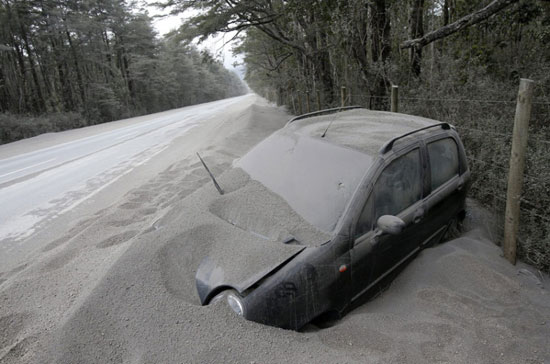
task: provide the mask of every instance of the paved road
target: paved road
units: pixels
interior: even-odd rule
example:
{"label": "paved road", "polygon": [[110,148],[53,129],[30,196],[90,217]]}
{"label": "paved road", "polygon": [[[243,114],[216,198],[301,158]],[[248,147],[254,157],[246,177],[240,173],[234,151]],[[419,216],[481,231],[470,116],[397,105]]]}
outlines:
{"label": "paved road", "polygon": [[[45,226],[58,216],[70,210],[96,194],[101,190],[138,166],[143,164],[168,147],[172,141],[203,121],[217,114],[222,114],[225,108],[240,102],[248,96],[244,96],[185,108],[167,114],[153,115],[147,118],[137,118],[135,123],[125,122],[123,127],[98,133],[92,126],[83,137],[0,160],[0,254],[7,252],[39,229]],[[4,151],[11,145],[2,146]]]}

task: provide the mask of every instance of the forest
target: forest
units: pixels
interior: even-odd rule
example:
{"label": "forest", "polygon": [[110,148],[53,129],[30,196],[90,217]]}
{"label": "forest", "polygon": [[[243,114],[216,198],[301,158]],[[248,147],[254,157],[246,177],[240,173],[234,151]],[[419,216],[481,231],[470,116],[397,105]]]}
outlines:
{"label": "forest", "polygon": [[192,43],[177,33],[170,33],[160,40],[152,26],[152,19],[146,12],[137,10],[137,2],[118,0],[0,0],[0,144],[48,132],[75,128],[240,95],[246,92],[246,87],[234,73],[230,72],[207,52],[198,50]]}
{"label": "forest", "polygon": [[521,259],[544,271],[550,271],[550,2],[541,0],[227,0],[170,0],[160,2],[176,14],[193,8],[198,14],[187,21],[183,28],[188,37],[203,39],[220,32],[233,34],[236,42],[235,51],[243,54],[247,70],[245,80],[254,91],[287,108],[294,114],[341,105],[341,89],[345,87],[345,105],[359,105],[378,110],[389,110],[389,91],[393,85],[399,86],[399,111],[449,122],[456,126],[466,146],[472,177],[470,195],[497,215],[492,228],[497,243],[502,239],[507,180],[516,100],[520,78],[529,78],[536,82],[530,124],[528,150],[521,203],[521,216],[518,253]]}

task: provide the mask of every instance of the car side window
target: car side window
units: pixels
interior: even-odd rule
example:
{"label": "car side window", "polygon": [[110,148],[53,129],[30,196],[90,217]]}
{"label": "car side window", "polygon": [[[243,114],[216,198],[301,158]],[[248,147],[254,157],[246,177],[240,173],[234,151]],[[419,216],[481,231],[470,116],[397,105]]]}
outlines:
{"label": "car side window", "polygon": [[420,154],[419,149],[414,149],[408,153],[392,161],[385,169],[379,177],[374,187],[374,208],[375,212],[374,217],[375,222],[381,215],[396,215],[422,198],[422,180]]}
{"label": "car side window", "polygon": [[357,237],[375,228],[377,219],[383,215],[396,215],[422,198],[422,175],[420,155],[419,149],[417,148],[394,160],[385,168],[378,178],[361,214],[355,230],[355,237]]}
{"label": "car side window", "polygon": [[356,226],[355,233],[355,237],[358,237],[372,230],[373,228],[373,194],[371,193],[362,211]]}
{"label": "car side window", "polygon": [[458,148],[456,142],[451,138],[445,138],[428,144],[427,146],[431,169],[431,187],[432,191],[446,182],[459,173],[459,165]]}

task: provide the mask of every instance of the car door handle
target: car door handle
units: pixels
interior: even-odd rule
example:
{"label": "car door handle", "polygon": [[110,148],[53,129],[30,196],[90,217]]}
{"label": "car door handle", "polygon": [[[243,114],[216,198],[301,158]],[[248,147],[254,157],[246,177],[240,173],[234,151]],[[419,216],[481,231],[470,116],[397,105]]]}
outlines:
{"label": "car door handle", "polygon": [[424,209],[417,209],[413,217],[413,222],[416,224],[420,222],[423,218],[424,214]]}

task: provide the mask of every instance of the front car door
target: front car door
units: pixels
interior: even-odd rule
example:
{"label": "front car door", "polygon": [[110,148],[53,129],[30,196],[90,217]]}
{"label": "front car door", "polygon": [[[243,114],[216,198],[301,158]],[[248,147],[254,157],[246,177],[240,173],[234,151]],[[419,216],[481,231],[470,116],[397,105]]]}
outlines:
{"label": "front car door", "polygon": [[[424,178],[426,171],[423,152],[420,144],[400,154],[386,165],[376,178],[374,184],[354,230],[354,244],[351,250],[353,299],[360,295],[417,250],[427,232],[424,226],[424,220],[425,208],[423,198],[425,187]],[[399,235],[382,234],[376,227],[376,222],[381,215],[392,215],[400,217],[407,225]]]}

